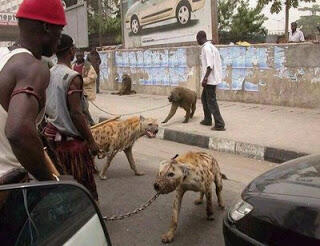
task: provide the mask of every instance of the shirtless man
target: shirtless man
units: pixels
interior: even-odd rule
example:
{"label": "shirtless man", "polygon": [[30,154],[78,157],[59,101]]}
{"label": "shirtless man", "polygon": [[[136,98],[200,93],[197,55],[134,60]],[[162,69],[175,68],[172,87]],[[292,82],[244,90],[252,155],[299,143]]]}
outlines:
{"label": "shirtless man", "polygon": [[50,75],[48,67],[41,62],[41,56],[50,56],[54,53],[61,35],[62,29],[66,24],[66,20],[61,0],[48,0],[44,1],[24,0],[20,6],[16,15],[18,19],[20,34],[19,45],[13,49],[4,48],[0,49],[0,182],[4,180],[1,177],[22,166],[38,180],[55,180],[58,174],[45,157],[42,144],[38,134],[36,125],[41,117],[45,102],[45,91],[49,83]]}

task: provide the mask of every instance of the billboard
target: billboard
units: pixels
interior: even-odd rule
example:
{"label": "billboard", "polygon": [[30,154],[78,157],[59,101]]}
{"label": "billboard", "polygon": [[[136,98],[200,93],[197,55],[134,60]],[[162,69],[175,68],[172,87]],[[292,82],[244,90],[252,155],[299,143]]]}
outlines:
{"label": "billboard", "polygon": [[206,31],[208,37],[212,37],[211,18],[211,0],[124,0],[122,3],[122,19],[124,40],[126,48],[133,48],[174,43],[179,43],[192,42],[196,41],[196,35],[198,31],[202,30]]}

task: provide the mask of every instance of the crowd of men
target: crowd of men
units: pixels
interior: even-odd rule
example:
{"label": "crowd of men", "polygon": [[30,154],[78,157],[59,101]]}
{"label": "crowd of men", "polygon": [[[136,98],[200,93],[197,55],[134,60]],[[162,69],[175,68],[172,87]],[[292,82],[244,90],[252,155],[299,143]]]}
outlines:
{"label": "crowd of men", "polygon": [[[61,33],[67,22],[61,0],[48,0],[44,2],[29,0],[24,0],[20,6],[17,14],[20,36],[19,41],[13,47],[0,49],[0,185],[15,182],[24,182],[28,180],[29,174],[36,180],[61,180],[64,175],[72,175],[74,179],[85,186],[98,202],[98,196],[93,175],[94,169],[93,157],[100,151],[91,134],[90,125],[94,123],[88,109],[88,101],[94,100],[96,92],[96,82],[98,70],[93,67],[101,62],[96,56],[97,52],[91,51],[88,57],[92,64],[84,60],[84,54],[80,50],[77,54],[71,37]],[[58,59],[57,65],[50,64],[41,60],[42,56],[51,57],[55,52]],[[38,127],[45,118],[43,136],[39,133]],[[44,143],[51,154],[49,158],[44,148]],[[71,63],[76,55],[76,63]]]}
{"label": "crowd of men", "polygon": [[[13,47],[0,49],[0,185],[12,182],[25,182],[31,174],[35,180],[60,180],[65,175],[70,175],[89,190],[97,202],[98,196],[93,174],[95,170],[94,163],[94,156],[98,154],[99,149],[92,136],[90,128],[95,123],[90,114],[88,102],[94,100],[99,90],[99,68],[101,61],[99,55],[95,49],[90,50],[86,61],[83,51],[76,51],[73,40],[70,36],[61,33],[67,22],[61,0],[50,0],[42,1],[24,0],[20,6],[17,15],[20,32],[20,40]],[[200,124],[212,126],[212,115],[215,124],[212,130],[225,131],[225,123],[220,112],[216,97],[216,87],[222,80],[222,69],[219,51],[207,38],[205,32],[200,31],[196,37],[201,49],[202,76],[201,81],[203,89],[201,98],[203,106],[204,118]],[[290,42],[304,42],[303,33],[297,29],[297,25],[293,22],[290,37]],[[56,65],[41,61],[42,56],[50,57],[55,53],[58,60]],[[38,126],[42,121],[43,131],[39,135]],[[48,148],[49,158],[44,148],[44,144]]]}

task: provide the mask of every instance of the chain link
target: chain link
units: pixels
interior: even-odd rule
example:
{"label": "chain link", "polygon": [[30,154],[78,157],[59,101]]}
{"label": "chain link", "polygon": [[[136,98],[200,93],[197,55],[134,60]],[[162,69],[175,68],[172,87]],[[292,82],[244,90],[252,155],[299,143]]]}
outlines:
{"label": "chain link", "polygon": [[139,114],[151,111],[154,111],[155,110],[164,108],[170,105],[172,104],[170,103],[169,103],[165,105],[149,109],[145,110],[132,113],[122,114],[117,114],[111,113],[103,109],[94,103],[95,102],[90,101],[90,103],[102,112],[103,112],[110,115],[115,116],[127,116]]}
{"label": "chain link", "polygon": [[152,198],[148,200],[145,204],[131,212],[127,213],[123,215],[117,215],[109,217],[105,216],[103,218],[104,220],[109,221],[122,220],[131,216],[137,214],[142,211],[146,209],[148,207],[158,198],[160,194],[158,193],[156,193]]}

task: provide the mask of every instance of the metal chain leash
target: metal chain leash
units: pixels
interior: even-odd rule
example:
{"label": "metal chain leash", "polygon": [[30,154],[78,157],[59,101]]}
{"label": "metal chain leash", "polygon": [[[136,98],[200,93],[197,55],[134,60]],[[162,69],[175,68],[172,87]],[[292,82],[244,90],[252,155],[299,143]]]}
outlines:
{"label": "metal chain leash", "polygon": [[152,198],[148,200],[145,204],[131,212],[127,213],[123,215],[117,215],[109,217],[105,216],[103,218],[104,220],[109,221],[122,220],[131,216],[137,214],[142,211],[146,209],[148,207],[158,198],[160,194],[158,193],[156,193]]}
{"label": "metal chain leash", "polygon": [[107,111],[103,109],[94,103],[95,102],[90,101],[91,104],[101,111],[107,114],[114,116],[126,116],[139,114],[151,111],[154,111],[155,110],[164,108],[170,105],[172,104],[170,103],[169,103],[165,105],[149,109],[145,110],[132,113],[122,114],[114,114]]}

